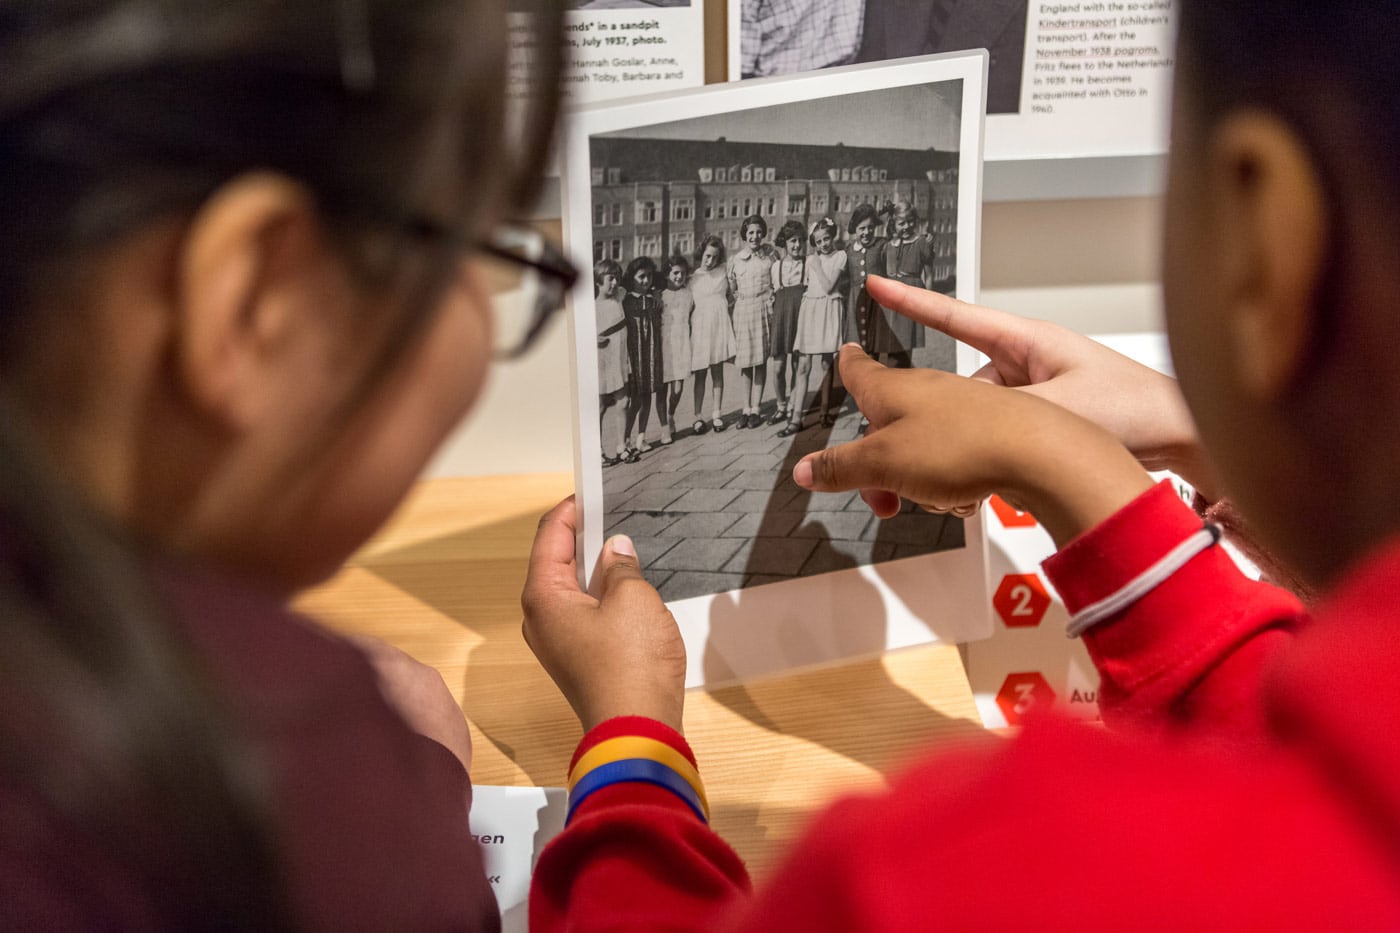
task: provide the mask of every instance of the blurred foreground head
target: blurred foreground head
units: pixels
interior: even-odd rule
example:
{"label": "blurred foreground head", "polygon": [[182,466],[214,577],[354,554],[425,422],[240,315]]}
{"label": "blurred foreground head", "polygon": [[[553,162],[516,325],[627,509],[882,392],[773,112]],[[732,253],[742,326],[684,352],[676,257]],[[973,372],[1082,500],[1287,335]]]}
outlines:
{"label": "blurred foreground head", "polygon": [[1182,0],[1163,269],[1169,337],[1181,385],[1227,492],[1256,524],[1262,540],[1317,584],[1323,584],[1400,527],[1400,427],[1400,306],[1400,159],[1400,45],[1396,44],[1400,4],[1392,0],[1340,0],[1336,3]]}
{"label": "blurred foreground head", "polygon": [[[246,557],[250,576],[280,563],[290,579],[318,571],[374,524],[405,480],[385,480],[384,455],[399,455],[404,473],[468,401],[481,376],[447,382],[444,373],[485,367],[489,346],[432,346],[431,336],[488,332],[482,292],[463,271],[463,251],[533,199],[557,106],[559,5],[498,0],[9,0],[0,4],[0,562],[0,683],[0,783],[83,835],[94,854],[144,880],[162,929],[274,929],[291,925],[264,774],[142,579],[146,568],[127,532],[159,544],[198,545]],[[320,369],[282,374],[290,391],[250,409],[256,391],[219,393],[226,362],[198,352],[206,325],[237,332],[244,311],[274,347],[329,361]],[[322,541],[326,559],[305,559]],[[368,423],[361,409],[385,409]]]}

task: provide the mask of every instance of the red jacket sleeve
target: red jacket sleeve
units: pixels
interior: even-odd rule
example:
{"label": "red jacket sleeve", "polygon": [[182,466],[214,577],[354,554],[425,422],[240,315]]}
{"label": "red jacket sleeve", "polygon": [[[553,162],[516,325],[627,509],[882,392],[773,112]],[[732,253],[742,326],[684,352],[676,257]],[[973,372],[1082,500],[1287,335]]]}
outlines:
{"label": "red jacket sleeve", "polygon": [[[1014,777],[1028,766],[984,751],[936,759],[915,772],[904,793],[840,803],[821,817],[756,902],[749,902],[749,882],[739,859],[681,800],[665,790],[641,784],[613,784],[585,799],[570,826],[545,850],[536,871],[529,910],[533,930],[705,930],[846,929],[896,927],[928,909],[919,897],[898,895],[890,880],[905,875],[919,859],[930,860],[925,878],[956,878],[957,902],[985,911],[996,895],[977,896],[969,880],[995,876],[954,870],[985,854],[989,827],[1011,831],[1034,815],[996,821],[988,816],[1016,798]],[[1211,546],[1126,610],[1093,628],[1085,639],[1103,678],[1100,699],[1106,719],[1162,725],[1178,723],[1257,734],[1262,724],[1261,677],[1270,658],[1290,641],[1303,618],[1302,607],[1290,593],[1245,578],[1221,548]],[[1163,483],[1047,561],[1047,570],[1071,612],[1113,593],[1201,528],[1200,519]],[[641,734],[666,741],[694,761],[681,736],[650,720],[614,720],[589,733],[577,754],[616,734]],[[926,817],[894,807],[899,800],[944,814],[944,832],[958,820],[969,836],[961,843],[926,838]],[[1029,769],[1060,782],[1062,773],[1084,765],[1087,753],[1062,751],[1055,765]],[[983,789],[989,775],[1007,784],[1003,802],[988,810]],[[900,834],[911,836],[904,844],[884,844]],[[1025,749],[1025,736],[1007,749]],[[1011,851],[1013,838],[995,844]]]}
{"label": "red jacket sleeve", "polygon": [[[1107,723],[1131,723],[1156,727],[1187,724],[1216,727],[1241,735],[1257,735],[1263,726],[1260,681],[1269,660],[1292,640],[1305,615],[1301,603],[1287,591],[1245,578],[1221,546],[1209,547],[1127,609],[1091,628],[1083,640],[1102,677],[1098,704]],[[1169,483],[1163,481],[1098,526],[1070,543],[1042,565],[1071,613],[1112,594],[1202,527],[1200,518],[1176,496]]]}
{"label": "red jacket sleeve", "polygon": [[[647,784],[631,782],[610,785],[592,793],[577,807],[570,825],[545,848],[534,871],[529,908],[531,931],[662,930],[713,930],[718,916],[746,896],[751,887],[745,867],[733,850],[670,791]],[[656,721],[637,717],[625,717],[607,721],[586,734],[574,756],[574,762],[596,744],[619,735],[644,736],[665,742],[694,763],[694,755],[680,734]]]}

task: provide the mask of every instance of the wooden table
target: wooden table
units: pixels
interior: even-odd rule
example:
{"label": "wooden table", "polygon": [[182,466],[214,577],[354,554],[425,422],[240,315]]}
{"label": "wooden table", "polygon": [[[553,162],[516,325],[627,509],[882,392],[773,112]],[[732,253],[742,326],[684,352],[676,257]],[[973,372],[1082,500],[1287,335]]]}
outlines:
{"label": "wooden table", "polygon": [[[519,596],[538,516],[573,490],[569,473],[434,480],[423,482],[393,521],[332,581],[302,598],[297,605],[338,629],[381,637],[440,670],[470,720],[474,742],[473,781],[479,784],[560,786],[581,729],[561,696],[521,639]],[[761,877],[812,814],[838,793],[878,787],[912,752],[931,743],[946,747],[984,738],[957,648],[926,646],[736,686],[690,691],[685,718],[686,733],[698,756],[712,806],[714,826]]]}

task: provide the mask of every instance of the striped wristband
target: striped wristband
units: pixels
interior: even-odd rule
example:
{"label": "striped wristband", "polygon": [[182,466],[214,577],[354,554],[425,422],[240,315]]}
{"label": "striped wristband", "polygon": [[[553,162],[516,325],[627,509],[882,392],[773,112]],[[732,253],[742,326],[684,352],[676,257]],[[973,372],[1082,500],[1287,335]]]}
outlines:
{"label": "striped wristband", "polygon": [[667,743],[644,736],[619,736],[601,742],[579,758],[572,767],[569,780],[570,801],[566,823],[572,819],[575,810],[592,793],[611,784],[626,782],[642,782],[667,789],[682,799],[699,818],[708,823],[709,805],[698,772],[689,759]]}
{"label": "striped wristband", "polygon": [[695,791],[686,781],[665,765],[649,759],[623,759],[598,767],[577,781],[570,792],[566,826],[570,823],[578,807],[591,795],[604,787],[619,783],[632,782],[646,783],[666,789],[682,799],[702,821],[708,822],[707,816]]}
{"label": "striped wristband", "polygon": [[1082,608],[1071,617],[1066,629],[1067,637],[1077,637],[1096,624],[1126,609],[1162,583],[1197,555],[1216,544],[1221,536],[1220,526],[1207,524],[1200,529],[1114,593]]}

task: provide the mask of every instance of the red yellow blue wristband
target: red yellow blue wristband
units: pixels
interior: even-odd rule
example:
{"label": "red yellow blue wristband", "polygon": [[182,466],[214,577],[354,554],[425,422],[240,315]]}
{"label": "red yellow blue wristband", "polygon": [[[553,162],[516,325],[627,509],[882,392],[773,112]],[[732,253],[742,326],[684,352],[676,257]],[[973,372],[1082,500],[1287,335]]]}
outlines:
{"label": "red yellow blue wristband", "polygon": [[702,782],[694,764],[672,746],[658,739],[644,736],[628,735],[610,738],[596,744],[575,761],[570,771],[569,786],[570,790],[585,776],[596,768],[614,761],[629,759],[650,759],[669,767],[691,787],[708,817],[709,808]]}
{"label": "red yellow blue wristband", "polygon": [[706,814],[695,791],[688,782],[667,766],[649,759],[624,759],[604,764],[592,770],[573,783],[570,791],[568,811],[565,822],[570,823],[577,809],[587,798],[600,789],[617,783],[632,782],[646,783],[666,789],[680,798],[703,821],[708,822]]}
{"label": "red yellow blue wristband", "polygon": [[[679,797],[704,821],[709,821],[709,804],[693,758],[682,736],[660,723],[643,717],[619,717],[598,726],[587,735],[571,763],[568,784],[570,795],[569,818],[583,800],[597,790],[614,783],[643,782],[669,790]],[[624,761],[630,764],[613,767]]]}

